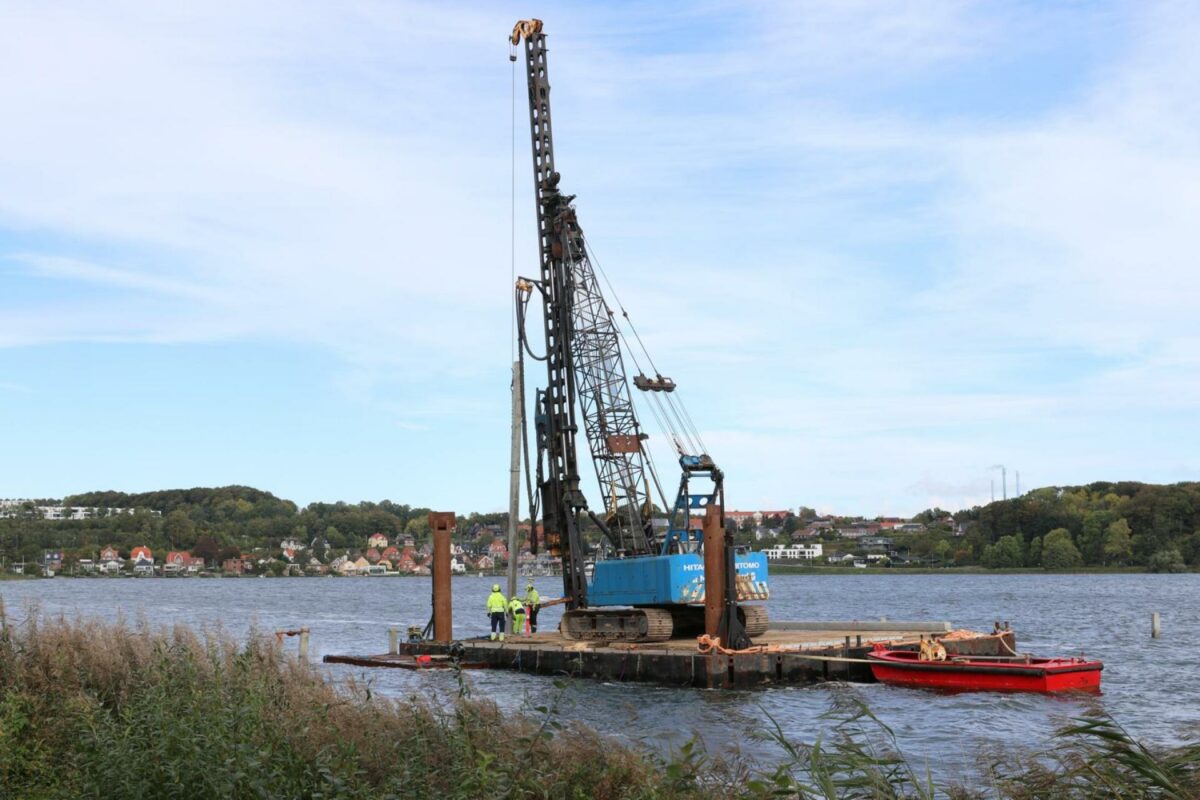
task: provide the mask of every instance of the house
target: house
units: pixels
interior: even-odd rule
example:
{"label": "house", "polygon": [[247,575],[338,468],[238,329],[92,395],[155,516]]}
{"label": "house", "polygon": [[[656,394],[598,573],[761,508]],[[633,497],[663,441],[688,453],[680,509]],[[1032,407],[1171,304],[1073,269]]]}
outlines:
{"label": "house", "polygon": [[227,573],[241,575],[247,571],[248,563],[241,558],[228,558],[223,561],[221,565],[221,570]]}
{"label": "house", "polygon": [[752,520],[756,526],[761,526],[765,520],[772,519],[784,520],[791,512],[787,510],[747,511],[730,510],[725,512],[725,519],[734,521],[739,527],[747,521]]}
{"label": "house", "polygon": [[375,548],[382,549],[388,547],[388,537],[381,533],[377,532],[368,537],[367,544],[369,548]]}
{"label": "house", "polygon": [[367,575],[372,563],[365,558],[361,556],[353,562],[354,571],[350,574],[363,575]]}
{"label": "house", "polygon": [[130,560],[133,564],[134,574],[145,575],[153,574],[154,568],[154,558],[150,548],[143,546],[134,547],[131,553]]}
{"label": "house", "polygon": [[368,549],[365,555],[366,560],[372,565],[377,564],[381,559],[380,552],[373,547]]}
{"label": "house", "polygon": [[477,560],[474,567],[478,570],[490,570],[495,568],[495,561],[490,555],[484,555]]}
{"label": "house", "polygon": [[508,556],[508,550],[503,540],[499,537],[495,537],[487,549],[487,555],[494,559],[507,560]]}
{"label": "house", "polygon": [[394,564],[399,561],[401,554],[400,550],[394,546],[388,546],[380,553],[381,560]]}
{"label": "house", "polygon": [[61,570],[64,557],[63,551],[44,551],[42,564],[45,570],[56,572]]}
{"label": "house", "polygon": [[104,548],[100,553],[99,558],[99,562],[120,561],[121,559],[120,555],[116,548],[115,548],[110,545]]}
{"label": "house", "polygon": [[280,549],[284,551],[298,551],[306,549],[306,545],[293,537],[290,537],[283,540],[280,544]]}
{"label": "house", "polygon": [[186,571],[191,561],[191,555],[185,551],[169,551],[162,565],[162,572],[164,575],[171,574],[178,574]]}
{"label": "house", "polygon": [[354,561],[348,558],[341,558],[336,560],[331,564],[331,568],[341,575],[352,575],[357,574],[357,568]]}
{"label": "house", "polygon": [[388,566],[390,562],[382,561],[378,563],[371,565],[368,569],[367,575],[372,576],[383,576],[389,574]]}
{"label": "house", "polygon": [[466,570],[466,566],[459,557],[456,556],[451,559],[450,569],[452,574],[465,574]]}
{"label": "house", "polygon": [[752,520],[758,525],[761,521],[761,516],[756,517],[756,512],[748,511],[727,510],[724,515],[726,520],[735,522],[739,527],[748,520]]}
{"label": "house", "polygon": [[196,574],[203,570],[207,566],[203,557],[195,556],[191,556],[186,568],[188,574]]}
{"label": "house", "polygon": [[78,562],[78,566],[82,571],[90,573],[96,571],[96,563],[91,559],[80,559]]}
{"label": "house", "polygon": [[768,560],[812,560],[823,556],[823,545],[819,543],[809,545],[801,545],[795,544],[788,546],[780,544],[762,551]]}
{"label": "house", "polygon": [[401,553],[396,563],[396,567],[397,571],[405,573],[412,573],[416,567],[416,563],[410,552],[406,548],[405,552]]}
{"label": "house", "polygon": [[305,571],[310,574],[324,575],[329,572],[329,568],[327,565],[323,564],[315,557],[310,557],[307,565]]}

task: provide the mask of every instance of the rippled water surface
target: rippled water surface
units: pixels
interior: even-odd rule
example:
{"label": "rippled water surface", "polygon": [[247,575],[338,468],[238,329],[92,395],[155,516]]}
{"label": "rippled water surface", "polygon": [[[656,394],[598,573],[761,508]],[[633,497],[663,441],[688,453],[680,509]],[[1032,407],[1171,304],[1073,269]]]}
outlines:
{"label": "rippled water surface", "polygon": [[[1165,744],[1200,733],[1200,695],[1195,650],[1200,633],[1200,575],[909,575],[773,576],[771,618],[812,620],[877,619],[949,620],[956,626],[989,631],[994,620],[1011,620],[1020,649],[1046,655],[1086,654],[1104,659],[1103,695],[1097,701],[1032,695],[965,694],[941,695],[876,685],[856,689],[878,716],[895,730],[904,753],[940,772],[971,763],[982,746],[1040,746],[1049,742],[1055,727],[1096,701],[1138,737]],[[313,660],[327,653],[371,654],[386,651],[387,628],[428,621],[430,605],[428,578],[290,579],[60,579],[0,583],[10,617],[20,619],[34,604],[44,615],[81,615],[215,626],[241,636],[250,629],[311,628]],[[578,680],[559,690],[550,678],[498,671],[478,671],[468,676],[474,693],[513,708],[558,703],[561,713],[607,732],[660,744],[679,744],[699,733],[711,751],[769,755],[770,747],[754,738],[769,712],[793,740],[811,741],[831,724],[820,716],[830,709],[832,686],[796,687],[731,692],[682,689]],[[458,691],[451,674],[328,667],[333,676],[361,676],[382,694],[443,696]],[[453,579],[455,636],[462,638],[487,632],[484,603],[492,578],[461,577]],[[557,579],[537,579],[542,596],[556,596],[562,589]],[[1150,639],[1150,614],[1162,612],[1164,636]],[[560,610],[552,607],[541,615],[545,627],[556,626]]]}

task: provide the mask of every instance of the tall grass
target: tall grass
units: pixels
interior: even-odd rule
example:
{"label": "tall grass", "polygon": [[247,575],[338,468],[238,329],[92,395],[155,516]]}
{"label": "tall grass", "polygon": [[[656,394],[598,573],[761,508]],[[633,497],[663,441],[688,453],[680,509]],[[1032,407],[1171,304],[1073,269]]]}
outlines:
{"label": "tall grass", "polygon": [[372,696],[365,687],[331,685],[316,670],[283,655],[266,639],[252,639],[243,645],[221,636],[200,636],[185,627],[162,630],[66,620],[44,623],[33,617],[19,630],[0,633],[0,797],[191,798],[324,798],[589,797],[608,798],[669,797],[676,795],[654,762],[582,728],[557,723],[554,729],[534,718],[502,716],[491,703],[461,699],[443,708],[419,701],[400,701]]}
{"label": "tall grass", "polygon": [[1159,754],[1146,749],[1106,718],[1080,720],[1062,732],[1062,745],[1048,755],[994,758],[967,787],[939,786],[904,759],[890,730],[849,692],[832,710],[832,733],[808,745],[791,742],[777,726],[769,732],[783,754],[773,765],[714,761],[693,741],[666,757],[643,752],[561,719],[552,705],[521,715],[502,715],[493,704],[464,696],[441,703],[380,698],[361,685],[330,683],[319,670],[283,655],[268,638],[238,642],[221,634],[61,619],[45,622],[32,613],[21,626],[0,629],[0,798],[702,798],[1053,798],[1146,797],[1178,799],[1200,797],[1200,745]]}

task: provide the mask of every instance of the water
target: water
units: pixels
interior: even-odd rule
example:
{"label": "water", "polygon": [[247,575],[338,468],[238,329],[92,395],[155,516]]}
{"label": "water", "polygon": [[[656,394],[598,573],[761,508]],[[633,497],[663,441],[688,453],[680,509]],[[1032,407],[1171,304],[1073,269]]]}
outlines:
{"label": "water", "polygon": [[[1045,747],[1057,726],[1097,702],[1137,737],[1162,745],[1200,736],[1194,653],[1200,633],[1200,575],[1100,575],[860,575],[772,577],[771,615],[776,619],[877,619],[950,620],[955,626],[988,631],[996,620],[1012,621],[1020,649],[1047,655],[1087,654],[1104,660],[1103,695],[1097,700],[1054,696],[979,694],[940,695],[873,684],[855,690],[896,733],[901,749],[922,767],[927,762],[938,775],[970,767],[982,747]],[[34,602],[43,615],[76,615],[222,628],[240,637],[253,627],[265,632],[309,626],[313,661],[327,653],[370,654],[386,651],[387,628],[426,622],[430,615],[430,581],[422,578],[294,579],[61,579],[0,583],[11,619],[20,620]],[[662,747],[678,746],[697,733],[714,754],[742,753],[768,760],[773,746],[756,738],[770,713],[792,740],[810,742],[832,724],[823,718],[838,687],[786,687],[747,691],[710,691],[579,680],[558,689],[551,678],[503,671],[470,672],[471,691],[513,709],[556,704],[564,717],[580,720],[604,732]],[[383,695],[449,697],[458,691],[452,675],[444,672],[418,673],[330,665],[331,676],[357,676]],[[484,602],[494,579],[458,576],[453,582],[455,635],[460,638],[487,633]],[[556,596],[562,589],[557,578],[536,579],[542,596]],[[556,627],[561,608],[545,608],[539,621],[544,629]],[[1150,639],[1150,614],[1162,612],[1163,637]]]}

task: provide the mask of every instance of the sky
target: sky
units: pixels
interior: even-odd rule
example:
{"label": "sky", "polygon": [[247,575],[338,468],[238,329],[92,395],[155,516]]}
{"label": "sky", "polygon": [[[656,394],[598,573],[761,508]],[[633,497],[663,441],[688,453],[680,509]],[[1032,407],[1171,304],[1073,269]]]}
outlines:
{"label": "sky", "polygon": [[[1021,489],[1104,480],[1181,481],[1200,477],[1200,9],[1193,3],[772,2],[456,4],[394,2],[4,3],[0,37],[0,497],[58,497],[74,492],[249,484],[299,502],[388,499],[463,513],[507,508],[513,275],[538,272],[525,91],[505,41],[515,19],[535,15],[546,21],[557,165],[596,255],[660,369],[673,378],[726,481],[729,506],[895,515],[984,504],[1020,471]],[[677,482],[672,452],[648,413],[643,415],[663,483]],[[529,393],[546,378],[530,363]]]}

